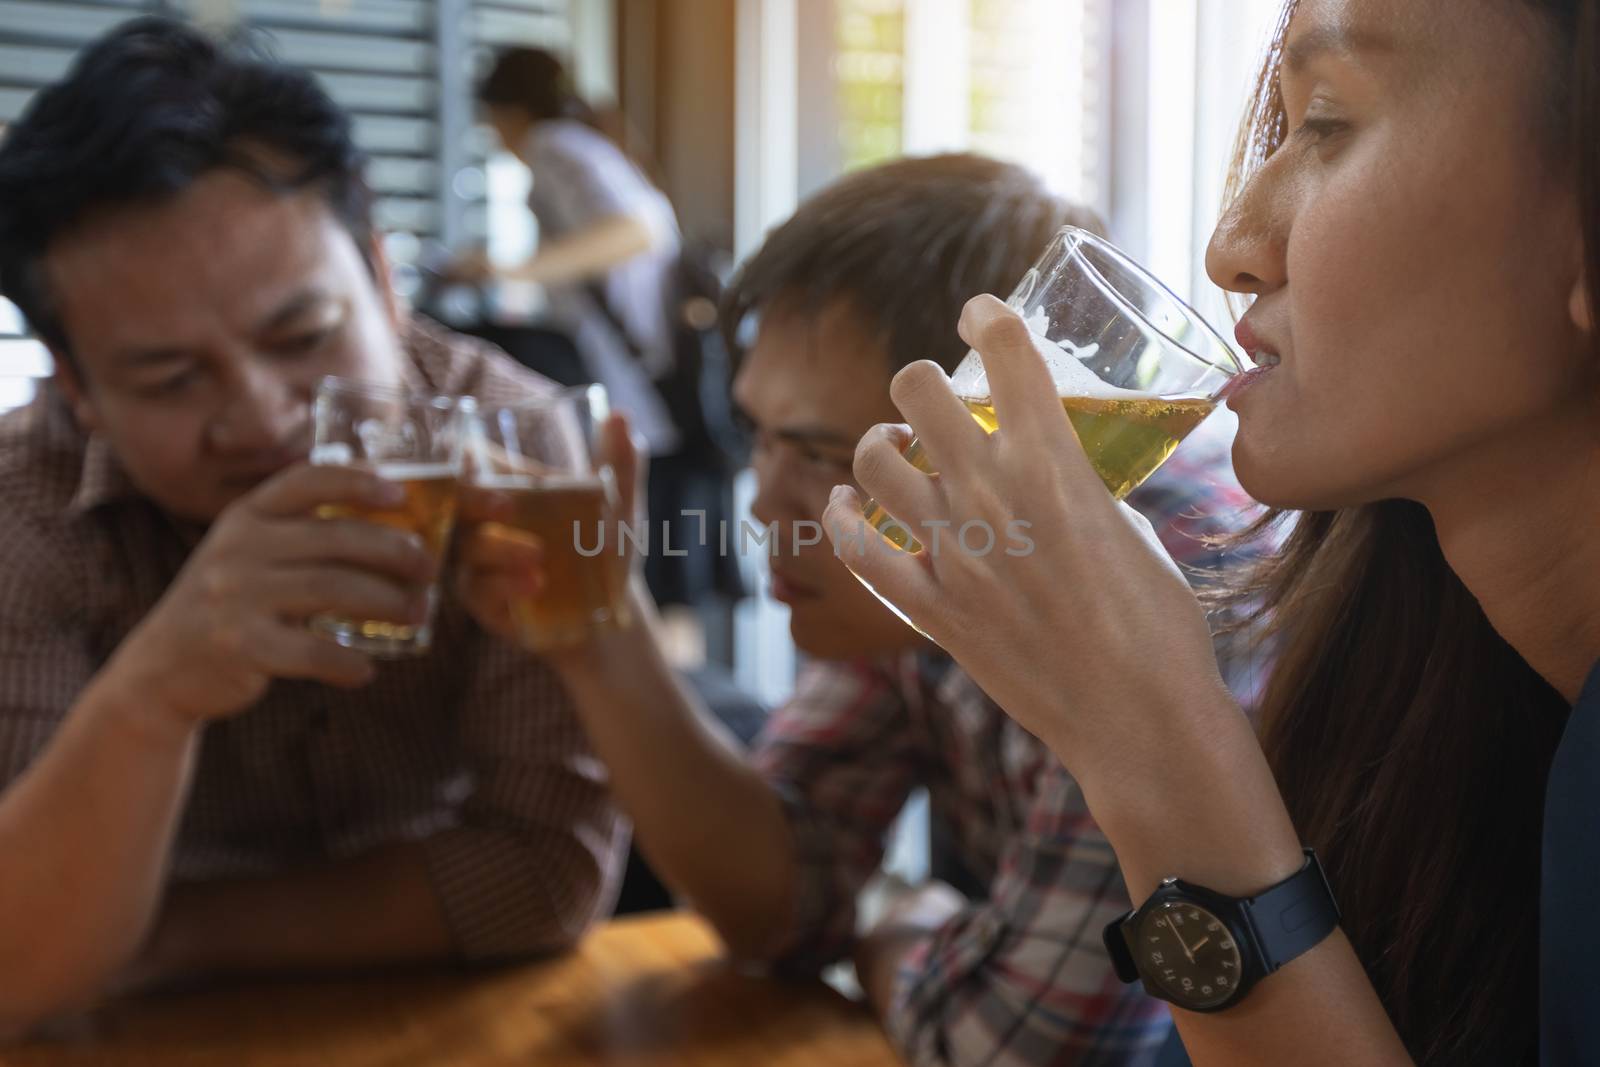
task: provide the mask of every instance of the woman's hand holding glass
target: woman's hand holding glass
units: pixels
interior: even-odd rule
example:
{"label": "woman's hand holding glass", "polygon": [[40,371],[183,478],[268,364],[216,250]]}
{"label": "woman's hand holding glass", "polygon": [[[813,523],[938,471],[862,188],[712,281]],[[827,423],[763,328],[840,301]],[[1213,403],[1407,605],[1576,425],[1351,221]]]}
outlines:
{"label": "woman's hand holding glass", "polygon": [[[846,563],[964,666],[992,698],[1063,757],[1074,772],[1091,772],[1097,753],[1162,744],[1162,710],[1198,700],[1227,701],[1203,611],[1189,586],[1142,516],[1113,498],[1078,443],[1051,376],[1023,320],[997,298],[979,297],[967,304],[959,333],[980,355],[989,378],[1000,429],[986,434],[935,363],[914,364],[895,376],[891,394],[939,475],[925,475],[900,454],[911,435],[905,427],[877,426],[858,447],[854,471],[863,489],[910,529],[942,529],[945,550],[912,554],[879,550],[854,490],[840,486],[831,497],[825,523]],[[974,522],[995,532],[995,549],[982,554],[964,550],[957,534]],[[1006,532],[1022,522],[1032,548],[1006,550]],[[975,533],[965,541],[979,546],[988,538]],[[864,536],[870,550],[855,550]]]}

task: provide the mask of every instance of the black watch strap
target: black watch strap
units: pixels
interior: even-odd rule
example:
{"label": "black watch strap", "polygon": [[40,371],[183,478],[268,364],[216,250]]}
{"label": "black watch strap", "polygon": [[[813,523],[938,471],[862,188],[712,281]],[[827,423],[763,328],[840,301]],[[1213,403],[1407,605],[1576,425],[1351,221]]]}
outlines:
{"label": "black watch strap", "polygon": [[1138,913],[1138,909],[1131,909],[1110,922],[1104,929],[1102,939],[1117,976],[1122,983],[1129,984],[1139,981],[1141,975],[1125,935],[1125,929]]}
{"label": "black watch strap", "polygon": [[1331,887],[1313,849],[1304,848],[1305,863],[1298,872],[1254,897],[1241,899],[1239,905],[1248,916],[1262,954],[1265,973],[1272,973],[1322,941],[1338,926],[1340,915]]}

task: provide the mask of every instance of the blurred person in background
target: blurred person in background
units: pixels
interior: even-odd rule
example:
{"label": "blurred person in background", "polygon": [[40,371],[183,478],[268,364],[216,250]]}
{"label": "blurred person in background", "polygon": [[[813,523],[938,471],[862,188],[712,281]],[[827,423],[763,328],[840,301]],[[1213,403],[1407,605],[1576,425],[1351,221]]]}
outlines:
{"label": "blurred person in background", "polygon": [[670,454],[678,445],[678,432],[651,381],[670,372],[673,354],[664,294],[679,251],[678,226],[670,201],[612,139],[600,130],[593,110],[577,93],[569,71],[556,55],[537,48],[514,48],[501,52],[476,92],[483,115],[504,149],[528,167],[533,179],[528,203],[537,223],[537,250],[526,262],[497,268],[482,251],[465,254],[447,273],[461,281],[481,283],[497,280],[537,283],[547,289],[551,319],[574,337],[591,378],[605,385],[614,405],[626,411],[654,455]]}
{"label": "blurred person in background", "polygon": [[[670,675],[641,596],[638,625],[551,660],[569,687],[644,851],[666,880],[714,923],[733,955],[805,974],[848,958],[897,1047],[914,1064],[1011,1066],[1149,1063],[1169,1027],[1160,1003],[1118,981],[1097,932],[1130,905],[1113,854],[1072,778],[1039,741],[1010,721],[949,658],[890,613],[842,565],[820,535],[795,524],[820,517],[833,484],[848,477],[860,432],[894,412],[888,385],[897,368],[930,357],[952,370],[967,350],[952,328],[967,298],[983,291],[1010,291],[1064,223],[1101,229],[1092,214],[1054,197],[1023,169],[971,155],[899,161],[844,178],[803,205],[738,272],[723,310],[730,335],[753,326],[754,340],[737,373],[735,394],[755,436],[756,519],[773,525],[772,595],[790,606],[793,640],[811,658],[789,702],[777,710],[747,755]],[[1249,503],[1230,476],[1226,438],[1200,432],[1133,497],[1177,557],[1204,570],[1222,562],[1208,538],[1237,530]],[[872,928],[857,936],[857,895],[879,868],[890,827],[915,787],[928,788],[934,817],[950,838],[935,879],[907,894]],[[510,633],[508,602],[538,592],[538,551],[506,531],[485,530],[469,545],[464,597],[487,628]],[[1248,648],[1222,641],[1220,664],[1246,700],[1254,683]],[[628,486],[631,453],[625,430],[614,420],[605,438]]]}
{"label": "blurred person in background", "polygon": [[454,605],[443,603],[430,656],[381,664],[311,634],[305,621],[322,613],[407,622],[419,617],[433,565],[414,536],[364,522],[313,518],[322,503],[392,504],[397,487],[354,469],[309,466],[311,395],[324,374],[505,403],[548,392],[551,386],[491,349],[406,316],[395,300],[349,120],[308,74],[222,45],[176,21],[133,20],[91,45],[61,83],[43,89],[0,145],[0,287],[54,354],[55,380],[31,404],[0,419],[0,850],[17,859],[0,867],[0,1030],[13,1033],[113,987],[224,974],[522,956],[567,947],[611,903],[625,832],[559,681],[543,663],[485,635]]}
{"label": "blurred person in background", "polygon": [[[667,526],[674,553],[652,552],[646,559],[646,576],[658,604],[692,605],[718,595],[736,599],[746,594],[736,566],[699,543],[698,526],[685,512],[701,512],[713,526],[732,515],[731,474],[745,457],[726,410],[705,407],[706,397],[726,396],[726,355],[714,330],[715,304],[695,297],[715,296],[720,282],[698,247],[685,253],[672,204],[622,148],[601,129],[594,110],[577,94],[570,72],[554,54],[534,47],[504,50],[478,88],[479,106],[503,147],[529,168],[533,180],[528,205],[537,222],[538,245],[530,260],[508,267],[495,267],[482,251],[466,255],[445,273],[456,280],[478,283],[500,280],[540,284],[547,291],[549,322],[573,337],[589,378],[606,386],[612,406],[625,412],[650,451],[647,510],[652,531]],[[703,324],[692,323],[695,303],[705,305]]]}

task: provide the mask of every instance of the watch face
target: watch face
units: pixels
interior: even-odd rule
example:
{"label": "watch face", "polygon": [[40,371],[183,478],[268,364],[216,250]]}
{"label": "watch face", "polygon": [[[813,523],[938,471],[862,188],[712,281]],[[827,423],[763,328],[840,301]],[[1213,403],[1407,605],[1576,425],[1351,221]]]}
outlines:
{"label": "watch face", "polygon": [[1223,1005],[1235,994],[1241,981],[1242,955],[1226,925],[1204,908],[1187,902],[1167,901],[1146,913],[1136,927],[1133,946],[1139,967],[1146,980],[1179,1005],[1196,1010],[1209,1010]]}

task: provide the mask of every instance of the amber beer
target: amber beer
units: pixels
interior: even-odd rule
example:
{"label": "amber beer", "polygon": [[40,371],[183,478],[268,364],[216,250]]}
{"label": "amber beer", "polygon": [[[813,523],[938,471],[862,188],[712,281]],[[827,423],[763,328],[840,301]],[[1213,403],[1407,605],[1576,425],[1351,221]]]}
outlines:
{"label": "amber beer", "polygon": [[[1145,481],[1214,410],[1230,383],[1243,369],[1237,354],[1198,313],[1141,266],[1096,234],[1065,226],[1019,282],[1005,303],[1025,326],[1088,460],[1112,496],[1120,500]],[[988,433],[999,429],[986,366],[978,352],[970,350],[951,375],[950,387]],[[914,552],[922,547],[907,529],[870,500],[864,507],[864,517],[893,547]],[[918,441],[911,441],[905,455],[920,471],[931,472]],[[1028,550],[1007,525],[1008,553]],[[917,624],[881,594],[878,598],[910,626]],[[978,541],[992,548],[996,530]],[[957,529],[956,538],[963,551],[969,547]]]}
{"label": "amber beer", "polygon": [[575,475],[563,477],[499,474],[478,477],[476,487],[495,491],[507,501],[502,524],[536,538],[544,550],[544,583],[539,594],[514,601],[509,609],[521,643],[534,652],[577,646],[598,631],[627,621],[628,558],[618,540],[613,493],[603,477]]}
{"label": "amber beer", "polygon": [[[1061,396],[1061,403],[1091,464],[1112,495],[1120,500],[1144,482],[1173,452],[1180,442],[1216,408],[1216,398],[1173,399],[1150,396],[1090,397]],[[896,522],[875,502],[869,502],[864,512],[869,523],[893,545],[913,552],[921,548],[904,527]],[[991,398],[963,398],[968,410],[987,433],[994,433],[999,424]],[[905,454],[907,459],[925,473],[933,473],[919,442],[913,441]]]}
{"label": "amber beer", "polygon": [[[379,464],[374,471],[380,477],[404,487],[405,501],[397,507],[386,509],[346,505],[324,505],[315,511],[318,518],[329,519],[352,518],[414,533],[422,539],[425,549],[437,564],[443,560],[457,512],[458,478],[455,467],[443,464]],[[429,588],[429,618],[420,625],[408,625],[376,620],[351,620],[322,616],[313,621],[313,627],[333,637],[339,643],[380,655],[402,655],[425,651],[431,640],[431,618],[436,589]]]}

